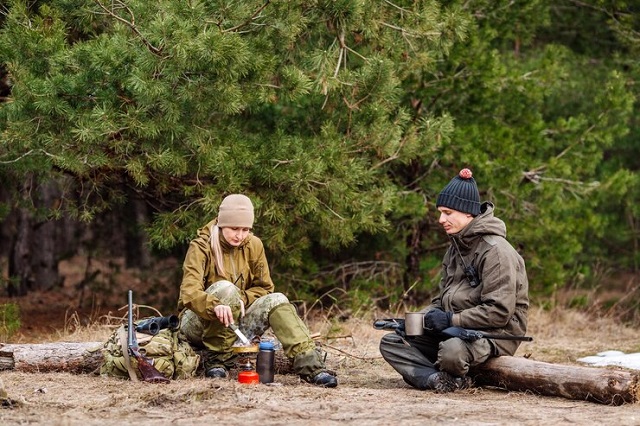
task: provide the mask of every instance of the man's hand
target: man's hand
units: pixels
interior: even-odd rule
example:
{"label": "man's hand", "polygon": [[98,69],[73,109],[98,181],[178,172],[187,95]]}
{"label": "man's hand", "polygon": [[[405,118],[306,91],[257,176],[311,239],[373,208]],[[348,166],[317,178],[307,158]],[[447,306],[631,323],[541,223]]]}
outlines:
{"label": "man's hand", "polygon": [[424,324],[426,329],[431,331],[440,332],[452,325],[452,319],[453,313],[444,311],[440,309],[433,309],[428,311],[425,315],[424,320]]}

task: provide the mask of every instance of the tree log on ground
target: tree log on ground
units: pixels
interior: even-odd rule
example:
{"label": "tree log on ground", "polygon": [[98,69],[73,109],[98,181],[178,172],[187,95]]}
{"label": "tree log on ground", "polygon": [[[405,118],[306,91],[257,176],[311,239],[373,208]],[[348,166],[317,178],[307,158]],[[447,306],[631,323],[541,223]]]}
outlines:
{"label": "tree log on ground", "polygon": [[80,342],[76,343],[62,342],[55,343],[33,344],[5,344],[0,346],[0,370],[13,370],[27,372],[58,372],[87,373],[96,370],[104,359],[100,350],[104,342]]}
{"label": "tree log on ground", "polygon": [[470,373],[476,385],[500,388],[511,391],[523,391],[547,396],[562,397],[574,400],[583,400],[612,405],[620,405],[624,403],[637,403],[640,398],[640,372],[619,369],[555,364],[537,361],[519,357],[507,357],[492,358],[483,365],[474,368]]}
{"label": "tree log on ground", "polygon": [[[0,344],[0,370],[12,370],[26,372],[55,372],[90,373],[96,371],[100,366],[103,360],[102,347],[104,342],[78,342],[74,343],[62,342],[55,343],[35,344]],[[288,374],[292,372],[292,362],[285,357],[282,351],[276,351],[275,372],[279,374]],[[201,355],[201,359],[205,359],[202,351],[196,351]]]}
{"label": "tree log on ground", "polygon": [[[553,364],[519,357],[498,357],[490,360],[470,372],[477,386],[486,386],[512,391],[530,392],[536,394],[578,400],[584,400],[604,404],[619,405],[625,403],[637,403],[640,399],[640,372],[621,369]],[[59,372],[88,373],[96,371],[102,363],[101,342],[68,343],[60,342],[41,344],[7,344],[0,346],[0,370],[13,370],[27,372]],[[291,363],[277,350],[277,374],[291,373]]]}

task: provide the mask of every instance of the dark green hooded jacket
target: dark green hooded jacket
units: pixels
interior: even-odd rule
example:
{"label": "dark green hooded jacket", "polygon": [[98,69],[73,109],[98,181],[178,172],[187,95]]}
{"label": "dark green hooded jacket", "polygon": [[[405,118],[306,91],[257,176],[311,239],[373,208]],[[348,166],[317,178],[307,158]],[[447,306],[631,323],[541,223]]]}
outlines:
{"label": "dark green hooded jacket", "polygon": [[[452,242],[443,260],[442,276],[439,295],[432,300],[432,305],[453,313],[452,325],[494,334],[499,333],[521,336],[525,335],[527,329],[528,293],[528,281],[524,260],[506,239],[506,227],[503,221],[495,217],[493,204],[486,202],[481,205],[481,213],[477,216],[460,232],[450,236]],[[492,340],[494,355],[513,355],[519,346],[520,341]],[[477,270],[480,284],[473,288],[464,273],[463,259],[467,266],[473,265]]]}

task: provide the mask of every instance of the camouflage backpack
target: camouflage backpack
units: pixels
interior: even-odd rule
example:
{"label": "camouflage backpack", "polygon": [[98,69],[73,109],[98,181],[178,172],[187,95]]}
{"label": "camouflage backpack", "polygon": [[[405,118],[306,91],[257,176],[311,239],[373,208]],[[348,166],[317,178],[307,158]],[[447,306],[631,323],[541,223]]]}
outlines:
{"label": "camouflage backpack", "polygon": [[[141,351],[143,350],[146,357],[153,361],[153,365],[161,374],[170,379],[182,379],[194,376],[200,362],[200,357],[187,342],[179,338],[179,332],[169,329],[162,329],[154,336],[141,333],[135,333]],[[127,350],[127,328],[123,325],[114,331],[107,341],[103,344],[102,351],[104,360],[100,367],[100,375],[124,378],[129,378],[128,361],[132,370],[140,380],[136,359],[122,353]]]}

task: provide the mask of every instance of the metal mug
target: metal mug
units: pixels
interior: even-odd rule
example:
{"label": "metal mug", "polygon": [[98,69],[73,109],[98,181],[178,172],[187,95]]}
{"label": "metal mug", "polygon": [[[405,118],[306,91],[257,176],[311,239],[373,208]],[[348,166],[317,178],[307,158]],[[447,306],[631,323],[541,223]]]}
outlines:
{"label": "metal mug", "polygon": [[405,334],[408,336],[419,336],[423,334],[424,330],[424,312],[405,312]]}

